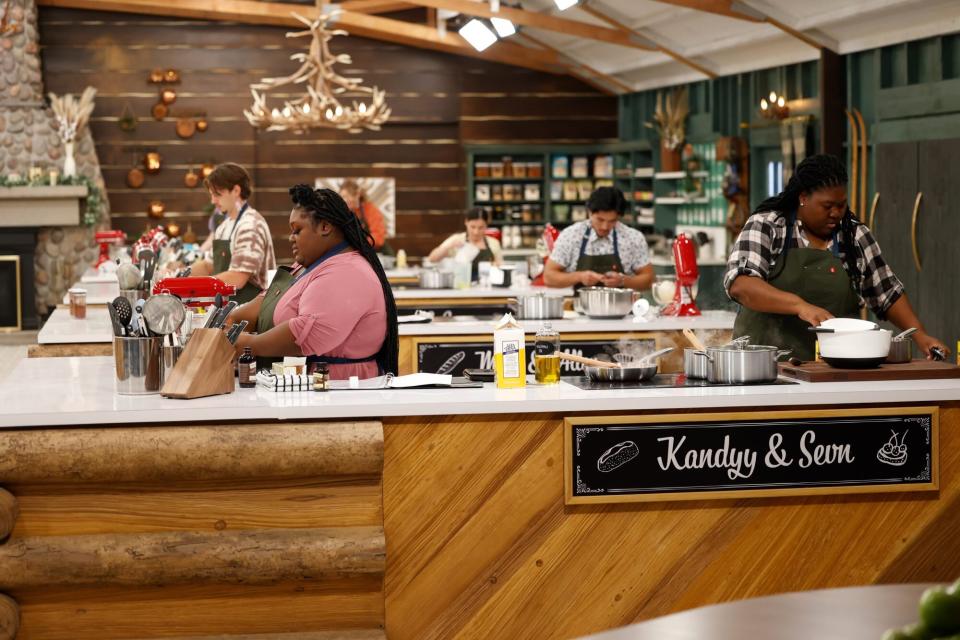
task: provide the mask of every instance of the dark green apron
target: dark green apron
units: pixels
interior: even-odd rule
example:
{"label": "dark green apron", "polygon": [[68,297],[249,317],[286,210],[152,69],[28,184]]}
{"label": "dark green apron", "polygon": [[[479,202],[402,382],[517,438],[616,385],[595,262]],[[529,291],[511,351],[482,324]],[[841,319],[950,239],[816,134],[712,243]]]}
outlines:
{"label": "dark green apron", "polygon": [[490,248],[489,243],[486,237],[484,237],[484,249],[480,250],[476,257],[472,260],[471,275],[471,281],[475,282],[479,280],[479,263],[485,261],[493,263],[494,255]]}
{"label": "dark green apron", "polygon": [[[339,253],[348,246],[345,242],[336,246],[309,267],[300,272],[295,278],[292,274],[292,268],[283,266],[279,267],[272,281],[265,294],[258,314],[256,332],[262,334],[274,327],[274,316],[277,305],[284,295],[300,277],[304,276],[327,259]],[[308,366],[313,363],[324,362],[330,364],[348,364],[369,362],[376,360],[376,354],[363,358],[347,358],[319,355],[307,355]],[[257,356],[257,369],[271,369],[273,363],[282,361],[283,357],[265,357]]]}
{"label": "dark green apron", "polygon": [[[241,209],[233,225],[229,239],[224,240],[216,239],[212,242],[213,254],[213,267],[214,273],[221,273],[229,270],[232,257],[231,243],[240,221],[249,204],[245,203]],[[248,281],[244,286],[232,296],[232,299],[240,304],[243,304],[252,300],[260,293],[260,289]]]}
{"label": "dark green apron", "polygon": [[[779,259],[779,268],[766,282],[783,291],[794,293],[810,304],[826,309],[836,317],[858,317],[860,308],[859,297],[839,258],[835,240],[832,251],[813,248],[790,248],[795,221],[792,217],[787,220],[788,228],[783,251]],[[794,315],[774,314],[755,311],[741,306],[735,321],[733,332],[733,337],[750,336],[752,344],[769,345],[791,350],[791,355],[805,361],[815,359],[816,334],[808,330],[810,324]]]}
{"label": "dark green apron", "polygon": [[[618,243],[618,238],[616,229],[612,230],[613,253],[601,255],[586,255],[586,249],[592,227],[588,225],[587,229],[582,239],[577,263],[574,271],[586,271],[591,270],[600,274],[604,274],[610,271],[626,274],[619,254]],[[583,286],[578,284],[574,286],[575,291]]]}

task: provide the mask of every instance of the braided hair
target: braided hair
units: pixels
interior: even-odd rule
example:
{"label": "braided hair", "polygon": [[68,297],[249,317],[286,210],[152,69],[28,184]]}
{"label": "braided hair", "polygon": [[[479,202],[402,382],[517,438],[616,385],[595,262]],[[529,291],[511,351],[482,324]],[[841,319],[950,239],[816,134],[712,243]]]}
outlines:
{"label": "braided hair", "polygon": [[314,189],[304,184],[298,184],[288,190],[294,205],[309,214],[313,225],[324,219],[342,230],[345,241],[365,258],[376,274],[382,286],[386,310],[387,335],[382,346],[375,356],[380,372],[398,374],[398,326],[396,305],[391,287],[378,257],[375,252],[371,235],[362,228],[359,218],[349,209],[341,196],[336,192],[326,188]]}
{"label": "braided hair", "polygon": [[[846,185],[848,181],[848,174],[841,160],[834,155],[818,154],[806,158],[798,165],[783,191],[776,196],[766,199],[757,206],[753,213],[775,212],[792,220],[796,219],[799,206],[800,194],[804,192],[812,192],[824,188]],[[840,222],[840,244],[844,257],[844,262],[848,272],[854,278],[859,277],[855,251],[855,240],[857,227],[862,224],[848,207]],[[783,247],[786,252],[790,247]]]}

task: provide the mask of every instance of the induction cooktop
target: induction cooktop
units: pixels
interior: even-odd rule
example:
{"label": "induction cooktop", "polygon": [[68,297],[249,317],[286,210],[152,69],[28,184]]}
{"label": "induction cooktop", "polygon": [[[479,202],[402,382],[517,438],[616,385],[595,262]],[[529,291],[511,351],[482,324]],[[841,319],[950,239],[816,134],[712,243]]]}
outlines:
{"label": "induction cooktop", "polygon": [[579,388],[586,390],[648,389],[661,388],[682,388],[705,387],[740,386],[794,385],[799,382],[778,378],[775,382],[763,383],[754,383],[747,385],[739,385],[711,383],[703,379],[689,379],[683,374],[657,374],[652,379],[645,381],[619,382],[606,382],[594,381],[585,376],[575,377],[562,377],[563,381]]}

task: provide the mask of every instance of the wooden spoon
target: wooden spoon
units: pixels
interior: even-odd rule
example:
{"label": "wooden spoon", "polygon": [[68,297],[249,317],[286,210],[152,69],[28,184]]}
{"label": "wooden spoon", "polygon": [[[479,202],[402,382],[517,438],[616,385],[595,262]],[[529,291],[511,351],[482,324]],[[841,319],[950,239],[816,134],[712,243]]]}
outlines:
{"label": "wooden spoon", "polygon": [[688,327],[684,327],[682,331],[684,335],[689,341],[694,348],[700,351],[705,351],[706,347],[699,339],[693,331],[693,330]]}
{"label": "wooden spoon", "polygon": [[620,364],[613,362],[593,359],[584,357],[562,352],[559,352],[559,356],[561,360],[566,360],[583,364],[588,366],[592,366],[604,368],[622,368]]}

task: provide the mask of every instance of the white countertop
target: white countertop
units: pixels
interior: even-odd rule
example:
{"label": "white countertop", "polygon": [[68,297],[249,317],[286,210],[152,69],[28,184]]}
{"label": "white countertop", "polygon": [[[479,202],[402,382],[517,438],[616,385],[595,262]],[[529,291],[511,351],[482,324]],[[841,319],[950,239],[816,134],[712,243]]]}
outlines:
{"label": "white countertop", "polygon": [[[104,305],[109,303],[119,295],[119,285],[115,278],[114,280],[105,282],[99,281],[86,282],[82,281],[76,283],[70,288],[77,287],[87,290],[87,296],[86,301],[88,305]],[[69,294],[64,294],[62,301],[65,304],[69,304]]]}
{"label": "white countertop", "polygon": [[71,318],[69,308],[58,308],[54,310],[38,333],[37,338],[38,344],[102,343],[112,343],[112,335],[111,323],[106,306],[88,306],[85,319]]}
{"label": "white countertop", "polygon": [[[666,331],[678,331],[686,327],[696,330],[731,330],[736,316],[732,311],[705,311],[702,316],[691,318],[656,318],[648,322],[634,322],[632,315],[622,319],[606,320],[593,319],[568,311],[564,319],[550,321],[553,327],[561,333],[561,339],[564,333],[600,333]],[[73,319],[66,308],[55,309],[38,334],[37,344],[112,343],[112,333],[109,316],[105,306],[88,306],[86,319]],[[470,316],[456,316],[451,318],[438,317],[428,323],[404,323],[399,325],[399,336],[492,335],[495,319]],[[519,321],[527,333],[535,334],[545,321],[537,320]]]}
{"label": "white countertop", "polygon": [[573,297],[573,288],[530,287],[523,289],[499,288],[495,287],[487,288],[476,287],[467,289],[437,289],[399,288],[395,286],[393,292],[396,300],[430,298],[507,298],[514,297],[520,294],[529,294],[543,292],[553,295],[567,297]]}
{"label": "white countertop", "polygon": [[[663,331],[679,331],[686,327],[696,330],[732,330],[736,314],[729,311],[704,311],[702,316],[688,318],[666,317],[658,317],[646,322],[635,322],[632,314],[620,319],[593,319],[567,310],[563,319],[549,320],[551,324],[561,335],[561,340],[565,333],[595,333]],[[451,318],[436,317],[431,323],[402,323],[399,328],[399,336],[462,335],[492,334],[495,320],[470,316],[455,316]],[[526,333],[534,333],[546,322],[542,320],[518,320]]]}
{"label": "white countertop", "polygon": [[108,424],[140,425],[175,422],[332,419],[427,415],[549,413],[773,407],[813,405],[847,405],[960,401],[960,379],[875,382],[801,383],[793,385],[735,386],[633,390],[586,391],[562,382],[551,386],[532,385],[519,389],[498,389],[488,383],[481,389],[427,389],[274,393],[261,389],[239,389],[231,394],[188,400],[167,399],[157,395],[124,397],[114,392],[114,365],[111,357],[23,359],[0,386],[0,427]]}

